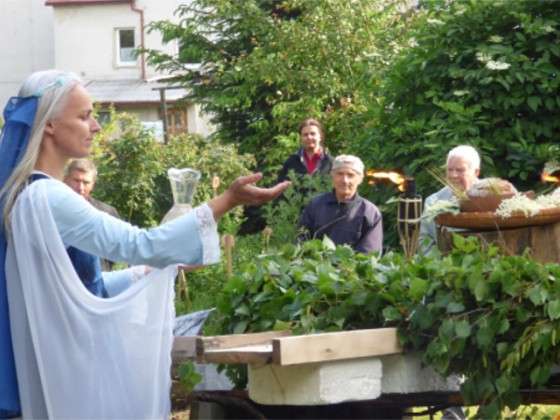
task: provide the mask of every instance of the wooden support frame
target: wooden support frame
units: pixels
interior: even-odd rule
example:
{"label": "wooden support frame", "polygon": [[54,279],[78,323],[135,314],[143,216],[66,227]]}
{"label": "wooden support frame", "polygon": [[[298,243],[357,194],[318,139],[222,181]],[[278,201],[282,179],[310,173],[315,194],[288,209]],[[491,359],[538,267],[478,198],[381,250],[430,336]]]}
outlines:
{"label": "wooden support frame", "polygon": [[290,331],[270,332],[202,337],[176,337],[173,349],[173,358],[174,362],[186,359],[195,359],[201,363],[234,363],[262,364],[271,363],[283,366],[367,357],[373,357],[401,353],[402,349],[399,343],[396,328],[371,329],[293,336]]}

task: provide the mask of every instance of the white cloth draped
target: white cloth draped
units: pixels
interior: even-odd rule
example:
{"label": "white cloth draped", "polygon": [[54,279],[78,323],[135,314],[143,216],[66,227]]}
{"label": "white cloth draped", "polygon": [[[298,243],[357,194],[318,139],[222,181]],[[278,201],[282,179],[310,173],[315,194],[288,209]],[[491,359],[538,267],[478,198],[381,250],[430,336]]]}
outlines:
{"label": "white cloth draped", "polygon": [[177,268],[171,266],[161,270],[154,270],[117,296],[109,299],[102,299],[90,294],[76,275],[59,234],[48,204],[45,182],[35,182],[21,193],[12,212],[12,238],[9,242],[6,264],[12,334],[23,414],[23,418],[84,419],[146,419],[167,418],[169,411],[170,368],[174,312],[173,282]]}

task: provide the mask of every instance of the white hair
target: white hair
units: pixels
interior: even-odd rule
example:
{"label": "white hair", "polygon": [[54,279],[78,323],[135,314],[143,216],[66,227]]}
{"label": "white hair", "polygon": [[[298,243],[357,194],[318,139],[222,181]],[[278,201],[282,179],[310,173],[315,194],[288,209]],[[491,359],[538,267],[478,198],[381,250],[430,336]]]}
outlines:
{"label": "white hair", "polygon": [[26,150],[22,158],[0,191],[0,198],[5,200],[3,219],[5,227],[9,230],[9,216],[14,203],[18,195],[26,185],[37,161],[45,127],[48,122],[57,116],[65,103],[69,94],[76,85],[81,84],[80,78],[73,73],[56,70],[47,70],[33,73],[25,80],[20,89],[18,96],[22,97],[39,96],[37,110]]}
{"label": "white hair", "polygon": [[358,174],[363,176],[364,172],[364,165],[360,158],[352,155],[339,155],[334,159],[331,172],[333,173],[337,170],[343,167],[347,167],[358,173]]}
{"label": "white hair", "polygon": [[466,160],[471,170],[475,170],[480,169],[480,164],[481,160],[479,154],[475,148],[469,145],[459,145],[450,150],[447,156],[446,164],[449,165],[449,163],[452,158],[462,158]]}

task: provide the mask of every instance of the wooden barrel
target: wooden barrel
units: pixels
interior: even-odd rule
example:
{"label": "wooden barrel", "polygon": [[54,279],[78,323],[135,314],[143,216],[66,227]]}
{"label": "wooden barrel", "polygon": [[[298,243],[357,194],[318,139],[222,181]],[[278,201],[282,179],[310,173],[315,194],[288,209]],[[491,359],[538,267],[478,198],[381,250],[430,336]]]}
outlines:
{"label": "wooden barrel", "polygon": [[449,229],[444,226],[440,226],[438,230],[438,246],[441,251],[445,253],[451,249],[452,245],[452,233],[456,233],[464,236],[476,236],[484,243],[489,243],[494,244],[501,248],[506,255],[520,255],[528,248],[531,256],[537,261],[544,263],[560,263],[560,222],[550,224],[516,228],[485,231],[467,230],[458,231]]}

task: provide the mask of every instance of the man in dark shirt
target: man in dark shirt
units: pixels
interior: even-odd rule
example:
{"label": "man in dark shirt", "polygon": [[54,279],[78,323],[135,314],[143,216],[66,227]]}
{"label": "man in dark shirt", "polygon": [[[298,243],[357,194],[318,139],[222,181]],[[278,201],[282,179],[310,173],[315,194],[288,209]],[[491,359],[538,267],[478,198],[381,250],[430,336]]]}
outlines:
{"label": "man in dark shirt", "polygon": [[340,155],[334,160],[331,172],[334,190],[315,197],[304,210],[300,219],[300,224],[304,231],[303,239],[310,239],[321,238],[326,235],[336,244],[347,244],[358,252],[367,253],[374,251],[381,252],[383,239],[382,218],[380,211],[373,203],[359,196],[357,189],[363,180],[364,172],[364,166],[361,160],[357,157],[349,155]]}
{"label": "man in dark shirt", "polygon": [[[89,203],[99,210],[109,214],[117,218],[120,218],[118,211],[112,206],[99,200],[95,199],[91,196],[97,177],[97,169],[93,162],[87,159],[74,159],[66,168],[64,182],[77,193],[84,197]],[[102,271],[110,271],[114,265],[110,260],[101,259],[101,265]]]}

